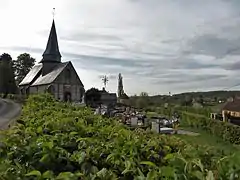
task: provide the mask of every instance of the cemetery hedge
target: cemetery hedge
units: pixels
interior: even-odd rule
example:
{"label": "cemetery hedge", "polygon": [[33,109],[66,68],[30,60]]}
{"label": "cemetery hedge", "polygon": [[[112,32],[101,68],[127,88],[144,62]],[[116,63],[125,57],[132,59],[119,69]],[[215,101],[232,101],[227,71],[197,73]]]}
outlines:
{"label": "cemetery hedge", "polygon": [[[181,125],[184,126],[191,127],[196,129],[200,129],[205,131],[224,140],[224,141],[239,145],[240,143],[240,126],[235,125],[227,122],[223,122],[221,121],[208,118],[207,116],[199,115],[199,113],[195,114],[191,112],[190,113],[186,111],[179,111],[181,115]],[[162,108],[160,111],[161,114],[163,114],[167,115],[172,114],[173,110],[169,109],[165,108],[167,109]]]}
{"label": "cemetery hedge", "polygon": [[210,180],[217,179],[239,179],[240,169],[240,156],[237,154],[227,155],[213,148],[204,146],[191,145],[176,137],[168,135],[161,135],[139,129],[131,130],[126,129],[125,126],[117,122],[116,119],[109,119],[94,115],[88,108],[75,106],[68,104],[57,102],[48,94],[30,96],[24,107],[21,117],[12,128],[3,132],[1,137],[0,160],[0,179],[8,180],[29,179],[36,179],[40,180],[47,179],[51,180],[56,179],[82,179],[86,180],[99,179],[105,180],[120,179],[124,180],[139,179],[139,180],[170,179]]}
{"label": "cemetery hedge", "polygon": [[185,124],[189,126],[189,127],[198,128],[202,129],[214,135],[215,136],[222,138],[225,141],[230,142],[230,143],[239,145],[240,143],[240,126],[235,125],[227,122],[223,122],[218,120],[216,120],[201,116],[195,116],[192,114],[188,114],[187,112],[183,112],[182,114],[182,118]]}

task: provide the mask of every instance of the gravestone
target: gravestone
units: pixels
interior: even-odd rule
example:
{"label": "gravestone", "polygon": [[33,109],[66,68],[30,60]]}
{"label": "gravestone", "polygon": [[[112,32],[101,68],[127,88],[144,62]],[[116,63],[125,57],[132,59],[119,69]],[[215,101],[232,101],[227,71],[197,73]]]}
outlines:
{"label": "gravestone", "polygon": [[137,126],[138,124],[138,118],[136,117],[132,117],[131,120],[131,126]]}
{"label": "gravestone", "polygon": [[153,131],[157,133],[160,133],[160,127],[159,123],[155,122],[152,122],[152,129],[151,127],[152,131]]}

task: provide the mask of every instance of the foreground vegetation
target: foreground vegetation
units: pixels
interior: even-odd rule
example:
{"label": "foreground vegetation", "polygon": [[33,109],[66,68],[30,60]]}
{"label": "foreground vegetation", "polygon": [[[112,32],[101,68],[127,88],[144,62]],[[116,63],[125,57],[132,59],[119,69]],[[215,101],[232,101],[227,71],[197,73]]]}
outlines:
{"label": "foreground vegetation", "polygon": [[0,179],[8,180],[19,179],[82,179],[86,180],[91,179],[101,179],[105,180],[120,179],[152,179],[197,179],[201,180],[205,179],[209,180],[218,179],[239,179],[240,169],[240,156],[236,154],[226,156],[223,152],[217,150],[206,146],[191,145],[173,136],[161,135],[155,134],[151,132],[138,129],[133,131],[127,130],[124,126],[113,119],[106,119],[99,116],[94,116],[89,109],[56,102],[48,95],[38,95],[29,98],[24,108],[21,118],[13,128],[3,133],[2,144],[0,151]]}

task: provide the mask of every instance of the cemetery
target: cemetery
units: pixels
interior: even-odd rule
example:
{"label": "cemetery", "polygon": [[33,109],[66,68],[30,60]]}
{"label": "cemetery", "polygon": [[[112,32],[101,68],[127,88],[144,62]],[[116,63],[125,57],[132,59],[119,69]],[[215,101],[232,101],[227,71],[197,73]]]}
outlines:
{"label": "cemetery", "polygon": [[114,108],[110,108],[107,106],[102,105],[95,109],[95,110],[94,114],[99,115],[101,115],[107,117],[114,117],[118,119],[119,121],[127,126],[131,129],[139,128],[146,129],[150,128],[153,131],[157,133],[172,134],[176,134],[177,132],[177,127],[181,118],[178,116],[174,116],[170,119],[169,119],[165,117],[158,116],[149,118],[150,117],[147,117],[145,112],[140,112],[135,109],[136,108],[130,107],[123,107],[125,106]]}

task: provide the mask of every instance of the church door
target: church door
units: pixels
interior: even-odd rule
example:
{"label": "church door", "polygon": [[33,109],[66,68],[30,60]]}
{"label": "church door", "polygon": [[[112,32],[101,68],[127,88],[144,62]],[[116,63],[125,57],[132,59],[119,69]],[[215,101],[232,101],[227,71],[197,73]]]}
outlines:
{"label": "church door", "polygon": [[69,92],[65,92],[64,95],[64,101],[67,102],[71,102],[71,93]]}

